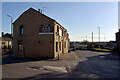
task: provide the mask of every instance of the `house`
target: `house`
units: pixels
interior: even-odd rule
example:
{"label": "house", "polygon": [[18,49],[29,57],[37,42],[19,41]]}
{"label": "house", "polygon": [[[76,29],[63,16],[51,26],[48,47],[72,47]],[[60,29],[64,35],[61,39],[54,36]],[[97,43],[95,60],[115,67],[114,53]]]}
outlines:
{"label": "house", "polygon": [[110,41],[106,44],[106,48],[113,48],[117,46],[117,45],[116,41]]}
{"label": "house", "polygon": [[30,8],[22,14],[20,16],[13,24],[13,57],[16,58],[52,58],[52,59],[60,56],[61,54],[68,53],[69,43],[69,34],[67,33],[67,29],[66,29],[56,21],[53,19],[43,14],[41,10],[39,9],[38,11],[32,8]]}
{"label": "house", "polygon": [[2,31],[2,37],[0,37],[0,45],[1,49],[5,49],[4,48],[8,49],[12,48],[12,43],[11,45],[12,41],[11,43],[12,38],[11,34],[7,33],[5,35]]}
{"label": "house", "polygon": [[117,45],[119,48],[120,51],[120,30],[119,28],[119,32],[116,33],[116,39]]}
{"label": "house", "polygon": [[72,42],[70,45],[71,48],[74,48],[72,47],[77,48],[84,47],[84,44],[76,43],[77,42]]}
{"label": "house", "polygon": [[8,49],[12,48],[11,39],[12,38],[4,37],[0,37],[0,45],[2,49],[4,48]]}
{"label": "house", "polygon": [[[0,37],[0,51],[2,51],[2,55],[7,54],[11,51],[12,45],[12,38],[11,34],[7,33],[5,35],[2,31],[2,37]],[[1,55],[1,54],[0,53],[0,55]]]}

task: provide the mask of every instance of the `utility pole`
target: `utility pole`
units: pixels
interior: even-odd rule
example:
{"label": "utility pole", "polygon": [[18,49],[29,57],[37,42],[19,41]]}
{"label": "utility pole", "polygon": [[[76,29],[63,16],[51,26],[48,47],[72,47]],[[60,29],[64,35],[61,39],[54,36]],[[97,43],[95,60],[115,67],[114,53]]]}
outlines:
{"label": "utility pole", "polygon": [[43,7],[43,14],[44,12],[44,8],[48,8],[44,6]]}
{"label": "utility pole", "polygon": [[100,47],[100,27],[98,27],[98,31],[99,39],[99,49]]}
{"label": "utility pole", "polygon": [[93,31],[92,33],[92,44],[93,42]]}

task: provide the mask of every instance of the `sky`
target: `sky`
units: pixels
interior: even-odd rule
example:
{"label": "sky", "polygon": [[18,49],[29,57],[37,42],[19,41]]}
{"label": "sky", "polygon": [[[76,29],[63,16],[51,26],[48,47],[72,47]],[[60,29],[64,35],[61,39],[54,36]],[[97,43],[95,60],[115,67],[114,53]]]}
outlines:
{"label": "sky", "polygon": [[6,33],[9,33],[10,31],[10,18],[7,16],[8,14],[12,16],[14,22],[24,11],[25,11],[31,7],[37,10],[40,9],[42,9],[43,6],[48,7],[44,9],[44,14],[54,19],[58,22],[64,27],[67,29],[70,36],[70,41],[81,41],[86,40],[91,41],[92,39],[92,31],[93,33],[93,40],[95,41],[99,41],[98,36],[98,27],[100,27],[100,31],[101,41],[108,41],[115,40],[115,33],[118,32],[118,3],[116,2],[3,2],[2,5],[2,31]]}

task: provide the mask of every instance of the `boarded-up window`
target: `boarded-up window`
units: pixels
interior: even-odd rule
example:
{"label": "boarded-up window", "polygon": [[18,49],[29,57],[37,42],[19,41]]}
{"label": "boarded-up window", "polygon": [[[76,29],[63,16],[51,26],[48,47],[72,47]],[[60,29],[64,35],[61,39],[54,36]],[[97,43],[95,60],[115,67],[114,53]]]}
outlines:
{"label": "boarded-up window", "polygon": [[23,42],[22,41],[18,41],[18,51],[23,51]]}
{"label": "boarded-up window", "polygon": [[56,52],[58,52],[58,42],[56,42]]}

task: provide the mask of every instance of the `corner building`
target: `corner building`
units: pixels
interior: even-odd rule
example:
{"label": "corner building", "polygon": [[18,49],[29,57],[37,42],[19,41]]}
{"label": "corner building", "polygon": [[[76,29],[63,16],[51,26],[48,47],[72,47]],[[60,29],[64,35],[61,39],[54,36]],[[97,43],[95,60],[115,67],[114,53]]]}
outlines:
{"label": "corner building", "polygon": [[13,57],[16,58],[52,58],[52,59],[57,57],[61,55],[61,54],[68,53],[69,45],[69,34],[68,34],[66,29],[53,19],[32,8],[30,8],[21,15],[20,16],[13,24]]}

